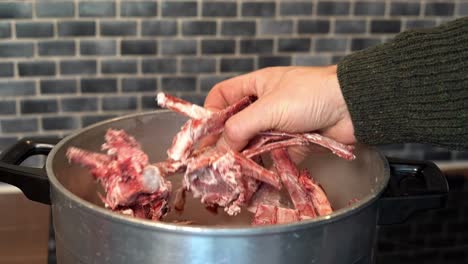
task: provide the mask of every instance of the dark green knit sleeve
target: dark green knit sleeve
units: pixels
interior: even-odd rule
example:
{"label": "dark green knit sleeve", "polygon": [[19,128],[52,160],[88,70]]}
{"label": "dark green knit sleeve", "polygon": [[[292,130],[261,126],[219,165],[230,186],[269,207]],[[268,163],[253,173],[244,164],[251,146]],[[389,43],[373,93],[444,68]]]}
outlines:
{"label": "dark green knit sleeve", "polygon": [[468,149],[468,17],[452,21],[432,29],[414,30],[401,33],[389,42],[346,56],[338,65],[338,79],[351,115],[357,141],[368,144],[407,143],[423,143],[447,147],[453,149]]}

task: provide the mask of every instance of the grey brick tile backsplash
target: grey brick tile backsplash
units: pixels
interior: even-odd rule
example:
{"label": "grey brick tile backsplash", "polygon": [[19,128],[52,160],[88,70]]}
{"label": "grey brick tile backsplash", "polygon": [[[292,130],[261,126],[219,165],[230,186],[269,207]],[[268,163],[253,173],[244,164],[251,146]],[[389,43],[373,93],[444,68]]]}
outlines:
{"label": "grey brick tile backsplash", "polygon": [[313,10],[313,3],[309,1],[310,2],[304,1],[306,2],[281,2],[280,5],[280,15],[285,16],[304,16],[311,15]]}
{"label": "grey brick tile backsplash", "polygon": [[221,61],[220,71],[223,72],[235,72],[239,73],[248,72],[254,70],[254,59],[252,58],[222,58]]}
{"label": "grey brick tile backsplash", "polygon": [[309,52],[311,48],[311,39],[307,38],[280,38],[278,41],[278,52]]}
{"label": "grey brick tile backsplash", "polygon": [[135,36],[137,33],[137,25],[136,21],[122,21],[118,22],[114,21],[101,21],[100,24],[100,32],[101,36]]}
{"label": "grey brick tile backsplash", "polygon": [[195,91],[196,87],[196,78],[194,77],[163,77],[162,80],[162,87],[161,87],[163,91],[172,92],[180,92]]}
{"label": "grey brick tile backsplash", "polygon": [[401,21],[399,20],[387,20],[377,19],[379,20],[375,20],[371,21],[371,29],[370,27],[371,33],[396,33],[400,32],[401,28]]}
{"label": "grey brick tile backsplash", "polygon": [[467,16],[468,14],[468,2],[464,3],[459,3],[457,15],[462,16]]}
{"label": "grey brick tile backsplash", "polygon": [[24,114],[28,114],[47,113],[51,113],[58,112],[58,105],[57,100],[51,99],[25,99],[21,101],[20,105],[21,113]]}
{"label": "grey brick tile backsplash", "polygon": [[276,66],[287,66],[291,65],[291,57],[289,56],[260,56],[258,59],[258,64],[259,68],[262,68]]}
{"label": "grey brick tile backsplash", "polygon": [[0,38],[7,38],[11,37],[11,23],[7,22],[0,22]]}
{"label": "grey brick tile backsplash", "polygon": [[275,15],[276,10],[276,6],[274,2],[243,2],[241,8],[241,12],[242,16],[247,17],[271,17]]}
{"label": "grey brick tile backsplash", "polygon": [[9,115],[16,114],[16,101],[12,100],[0,100],[0,114],[3,115]]}
{"label": "grey brick tile backsplash", "polygon": [[32,42],[10,42],[12,43],[4,42],[0,42],[0,58],[19,57],[32,57],[34,53],[34,46]]}
{"label": "grey brick tile backsplash", "polygon": [[109,39],[110,40],[81,40],[80,43],[80,54],[84,56],[98,56],[96,55],[105,56],[116,55],[117,51],[117,42],[118,41]]}
{"label": "grey brick tile backsplash", "polygon": [[158,86],[158,82],[157,78],[124,78],[122,81],[122,91],[131,93],[132,92],[151,92],[155,93],[157,90]]}
{"label": "grey brick tile backsplash", "polygon": [[74,41],[68,40],[60,40],[56,41],[39,41],[38,44],[38,54],[41,56],[71,56],[76,54],[75,49],[76,51],[76,46]]}
{"label": "grey brick tile backsplash", "polygon": [[129,110],[136,110],[137,108],[137,98],[132,96],[131,97],[127,96],[118,96],[120,97],[113,96],[109,96],[111,97],[106,97],[102,98],[102,109],[105,111],[115,111],[124,110],[122,111]]}
{"label": "grey brick tile backsplash", "polygon": [[0,97],[15,96],[34,95],[36,94],[35,83],[34,81],[18,81],[14,80],[10,81],[10,80],[6,81],[2,80],[1,82],[0,80]]}
{"label": "grey brick tile backsplash", "polygon": [[37,1],[35,6],[36,12],[36,16],[41,17],[60,18],[69,17],[73,17],[75,8],[73,3],[69,1],[65,1],[61,2],[59,1],[55,2],[49,2]]}
{"label": "grey brick tile backsplash", "polygon": [[174,73],[177,71],[177,62],[175,58],[157,58],[155,59],[143,59],[142,64],[142,72],[145,73],[157,73],[161,74]]}
{"label": "grey brick tile backsplash", "polygon": [[255,35],[256,31],[256,23],[253,21],[224,21],[226,22],[222,22],[221,29],[221,34],[227,36],[251,36]]}
{"label": "grey brick tile backsplash", "polygon": [[197,41],[195,40],[189,39],[185,40],[175,39],[163,39],[160,43],[160,53],[164,55],[191,55],[196,54],[197,50]]}
{"label": "grey brick tile backsplash", "polygon": [[[166,91],[201,105],[207,93],[214,85],[233,76],[265,67],[285,65],[315,66],[336,63],[349,53],[378,45],[391,39],[402,30],[431,27],[459,16],[468,16],[468,3],[458,0],[412,0],[408,1],[394,0],[241,0],[54,0],[8,0],[0,2],[0,150],[4,144],[24,135],[64,135],[76,129],[96,122],[127,113],[158,109],[154,100],[157,91]],[[400,148],[387,151],[405,155],[414,150],[414,156],[438,159],[468,159],[468,155],[457,154],[442,150]]]}
{"label": "grey brick tile backsplash", "polygon": [[98,102],[97,98],[80,96],[80,97],[63,98],[59,101],[61,101],[61,110],[64,112],[93,112],[98,110]]}
{"label": "grey brick tile backsplash", "polygon": [[302,19],[298,21],[298,33],[301,34],[315,34],[328,33],[330,29],[330,22],[329,20],[319,19]]}
{"label": "grey brick tile backsplash", "polygon": [[237,16],[237,3],[235,2],[223,1],[219,2],[203,2],[202,5],[202,16],[207,17],[233,17]]}
{"label": "grey brick tile backsplash", "polygon": [[72,94],[77,92],[77,81],[73,79],[54,79],[50,80],[41,80],[40,83],[40,93],[45,95],[48,94]]}
{"label": "grey brick tile backsplash", "polygon": [[6,119],[0,120],[1,131],[4,133],[12,133],[31,132],[37,132],[38,130],[38,120],[35,118],[31,118],[27,117],[29,118],[22,118]]}
{"label": "grey brick tile backsplash", "polygon": [[58,116],[54,117],[43,117],[41,121],[42,125],[43,130],[69,130],[76,129],[80,127],[80,121],[79,117],[73,116]]}
{"label": "grey brick tile backsplash", "polygon": [[1,62],[0,65],[0,77],[10,77],[14,76],[14,64],[11,62]]}
{"label": "grey brick tile backsplash", "polygon": [[206,73],[215,72],[216,70],[216,59],[214,58],[185,58],[181,60],[181,72],[184,73]]}
{"label": "grey brick tile backsplash", "polygon": [[12,19],[27,18],[31,18],[32,16],[32,3],[25,2],[21,1],[15,1],[17,2],[11,1],[13,2],[8,2],[0,3],[0,19]]}
{"label": "grey brick tile backsplash", "polygon": [[325,66],[330,64],[331,62],[331,57],[326,55],[320,55],[310,56],[298,55],[294,57],[295,61],[294,65],[301,66],[312,66],[310,65],[317,66]]}
{"label": "grey brick tile backsplash", "polygon": [[271,54],[273,51],[273,46],[274,42],[273,39],[260,39],[256,38],[258,39],[244,39],[240,41],[240,51],[241,53],[250,54]]}
{"label": "grey brick tile backsplash", "polygon": [[19,22],[17,23],[16,24],[16,37],[19,38],[33,38],[50,37],[54,37],[53,24],[52,22]]}
{"label": "grey brick tile backsplash", "polygon": [[436,20],[427,19],[424,19],[420,20],[409,20],[405,21],[405,25],[404,23],[406,29],[413,29],[424,28],[428,28],[436,26]]}
{"label": "grey brick tile backsplash", "polygon": [[129,74],[138,72],[137,71],[137,61],[135,60],[105,60],[101,62],[101,72],[104,74],[112,74],[125,73]]}
{"label": "grey brick tile backsplash", "polygon": [[177,34],[177,21],[175,20],[143,20],[142,23],[141,30],[141,34],[144,36],[173,36]]}
{"label": "grey brick tile backsplash", "polygon": [[351,41],[351,51],[355,51],[360,50],[371,47],[377,45],[381,43],[381,40],[378,38],[353,38]]}
{"label": "grey brick tile backsplash", "polygon": [[344,15],[348,15],[350,11],[350,7],[351,3],[350,2],[328,1],[319,1],[317,7],[317,14],[320,15],[335,15],[339,16]]}
{"label": "grey brick tile backsplash", "polygon": [[454,13],[455,5],[454,3],[434,2],[426,2],[425,7],[425,16],[452,16]]}
{"label": "grey brick tile backsplash", "polygon": [[112,1],[81,1],[83,2],[79,2],[79,8],[78,12],[80,17],[111,17],[116,15],[116,4]]}
{"label": "grey brick tile backsplash", "polygon": [[112,114],[101,114],[97,115],[85,115],[81,117],[82,126],[88,126],[96,123],[102,121],[116,117],[118,115]]}
{"label": "grey brick tile backsplash", "polygon": [[121,2],[120,5],[120,15],[123,17],[149,17],[156,16],[158,11],[157,7],[157,3],[153,1],[127,1],[125,2]]}
{"label": "grey brick tile backsplash", "polygon": [[96,60],[63,60],[65,61],[60,61],[60,74],[63,75],[95,75],[97,72],[97,64]]}
{"label": "grey brick tile backsplash", "polygon": [[113,93],[117,91],[117,80],[114,78],[85,78],[81,79],[81,92],[84,93]]}
{"label": "grey brick tile backsplash", "polygon": [[347,43],[348,40],[344,38],[318,38],[316,39],[315,40],[315,51],[320,52],[325,52],[346,51]]}
{"label": "grey brick tile backsplash", "polygon": [[366,21],[364,20],[346,20],[340,19],[335,21],[335,33],[338,34],[362,34],[366,32]]}
{"label": "grey brick tile backsplash", "polygon": [[260,24],[259,35],[287,35],[293,33],[293,21],[291,20],[262,20]]}
{"label": "grey brick tile backsplash", "polygon": [[64,22],[59,22],[58,25],[58,32],[59,36],[94,36],[96,33],[96,25],[95,27],[96,22],[92,21],[66,21]]}
{"label": "grey brick tile backsplash", "polygon": [[54,75],[56,74],[55,63],[56,62],[50,61],[35,61],[33,62],[22,62],[18,63],[18,72],[20,76],[47,76]]}
{"label": "grey brick tile backsplash", "polygon": [[163,1],[162,3],[161,12],[163,17],[192,17],[197,16],[198,11],[198,7],[197,2],[193,1],[183,1],[179,2]]}
{"label": "grey brick tile backsplash", "polygon": [[145,55],[156,54],[157,50],[157,45],[155,40],[122,40],[120,44],[121,50],[121,54],[124,55]]}
{"label": "grey brick tile backsplash", "polygon": [[376,16],[383,16],[385,13],[385,3],[382,1],[356,1],[354,7],[354,15],[359,16],[365,16],[369,15]]}
{"label": "grey brick tile backsplash", "polygon": [[185,35],[189,36],[202,35],[215,35],[217,30],[217,28],[216,21],[186,21],[182,23],[182,34]]}
{"label": "grey brick tile backsplash", "polygon": [[407,2],[397,3],[399,2],[395,3],[391,3],[390,8],[390,15],[393,16],[418,16],[420,12],[420,3],[416,2],[417,3]]}
{"label": "grey brick tile backsplash", "polygon": [[201,43],[201,48],[202,54],[231,54],[235,53],[236,44],[235,40],[231,39],[203,39]]}
{"label": "grey brick tile backsplash", "polygon": [[142,111],[143,110],[154,110],[158,108],[156,101],[156,99],[155,95],[150,95],[152,96],[142,96],[140,100],[141,104]]}

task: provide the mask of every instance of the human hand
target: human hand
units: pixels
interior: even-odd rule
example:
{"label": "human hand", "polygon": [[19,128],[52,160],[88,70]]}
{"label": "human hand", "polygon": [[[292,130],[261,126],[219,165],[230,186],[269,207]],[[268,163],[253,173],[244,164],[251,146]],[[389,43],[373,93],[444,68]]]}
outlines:
{"label": "human hand", "polygon": [[353,144],[355,140],[352,122],[344,99],[340,89],[335,66],[325,67],[292,67],[272,67],[259,70],[223,81],[214,86],[207,96],[205,103],[205,108],[215,111],[221,110],[248,95],[256,95],[259,99],[248,107],[232,117],[226,122],[224,130],[218,142],[218,146],[229,147],[235,150],[240,150],[245,147],[249,140],[259,132],[269,130],[274,130],[294,133],[309,132],[317,132],[344,144]]}

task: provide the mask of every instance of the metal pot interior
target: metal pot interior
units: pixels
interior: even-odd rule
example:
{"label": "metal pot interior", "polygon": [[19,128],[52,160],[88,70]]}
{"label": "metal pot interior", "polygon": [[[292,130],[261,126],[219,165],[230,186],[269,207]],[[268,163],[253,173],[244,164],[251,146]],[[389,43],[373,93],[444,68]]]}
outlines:
{"label": "metal pot interior", "polygon": [[[89,203],[98,207],[104,207],[97,193],[103,191],[86,170],[78,166],[69,164],[65,154],[68,147],[74,146],[93,151],[100,151],[100,147],[104,140],[105,131],[110,128],[123,129],[138,140],[149,157],[152,163],[166,159],[166,151],[172,142],[173,137],[187,119],[179,114],[167,111],[155,111],[155,112],[135,114],[105,121],[79,131],[63,140],[56,147],[49,157],[48,174],[52,184],[59,190],[63,190],[72,199],[78,199],[80,203]],[[380,153],[373,149],[362,145],[357,145],[356,152],[357,159],[353,161],[347,161],[337,157],[326,151],[319,151],[313,153],[298,166],[302,168],[307,168],[323,187],[328,196],[335,211],[332,216],[342,214],[350,210],[349,202],[353,199],[361,200],[353,206],[355,208],[375,198],[387,184],[388,174],[385,161]],[[236,227],[249,226],[253,215],[246,210],[234,217],[229,216],[220,208],[216,214],[206,209],[199,201],[192,198],[188,192],[185,209],[181,214],[172,209],[164,221],[169,222],[176,220],[189,220],[194,221],[196,225],[209,226]],[[174,191],[180,186],[182,175],[171,176]]]}

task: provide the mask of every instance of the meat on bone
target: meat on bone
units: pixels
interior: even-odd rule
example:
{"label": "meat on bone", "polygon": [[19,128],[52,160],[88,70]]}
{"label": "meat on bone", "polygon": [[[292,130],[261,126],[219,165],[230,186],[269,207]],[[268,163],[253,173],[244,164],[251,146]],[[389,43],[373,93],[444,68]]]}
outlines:
{"label": "meat on bone", "polygon": [[255,214],[254,219],[252,223],[254,225],[264,225],[279,224],[283,224],[300,221],[300,216],[298,210],[281,207],[272,205],[264,204],[258,204]]}
{"label": "meat on bone", "polygon": [[[166,160],[151,164],[135,139],[121,130],[108,130],[103,147],[107,154],[94,153],[71,147],[66,154],[71,162],[80,164],[88,169],[91,173],[103,186],[107,194],[103,200],[111,209],[127,215],[155,220],[159,220],[166,214],[171,185],[165,178],[176,172],[185,172],[181,189],[177,190],[175,201],[175,209],[182,210],[184,205],[185,191],[189,191],[203,203],[212,207],[222,206],[229,215],[238,214],[243,206],[255,214],[253,224],[285,223],[331,213],[332,209],[324,191],[310,176],[307,171],[299,171],[289,157],[285,147],[316,144],[331,150],[335,154],[346,159],[354,159],[353,148],[314,133],[295,134],[272,131],[259,133],[241,153],[230,150],[221,150],[211,146],[200,149],[194,148],[200,140],[207,136],[221,133],[225,123],[231,116],[245,108],[255,100],[255,96],[249,96],[219,112],[212,112],[176,97],[160,93],[157,97],[158,105],[190,117],[174,138]],[[267,170],[261,162],[259,155],[270,151],[274,162],[275,171]],[[280,203],[279,191],[284,185],[295,207],[291,209]]]}
{"label": "meat on bone", "polygon": [[170,171],[178,170],[178,164],[166,162],[150,165],[146,154],[141,150],[140,146],[134,138],[128,135],[122,130],[117,130],[109,129],[106,133],[105,138],[105,142],[101,148],[108,152],[104,154],[91,152],[73,147],[68,149],[66,154],[70,162],[79,164],[89,170],[94,177],[104,188],[106,196],[101,198],[106,206],[116,211],[137,217],[141,217],[149,219],[157,219],[167,211],[167,202],[171,189],[171,183],[160,176],[161,174]]}
{"label": "meat on bone", "polygon": [[[167,152],[170,159],[177,161],[185,161],[191,153],[196,142],[209,135],[217,134],[223,131],[225,122],[232,116],[249,105],[255,100],[255,96],[246,96],[238,102],[221,111],[213,113],[207,117],[195,118],[188,120],[174,138],[171,146]],[[194,113],[186,109],[190,103],[183,103],[173,104],[169,103],[170,97],[165,96],[166,100],[160,100],[165,103],[158,102],[160,106],[171,105],[173,110],[180,106],[182,110],[177,111],[191,116]],[[163,98],[162,94],[158,94],[158,98]],[[195,116],[200,117],[197,113]]]}
{"label": "meat on bone", "polygon": [[299,212],[301,219],[313,218],[317,216],[314,207],[313,203],[311,201],[306,189],[301,186],[298,179],[299,177],[299,172],[297,168],[293,162],[290,158],[288,153],[286,149],[282,148],[280,149],[276,149],[271,151],[271,156],[273,160],[274,166],[281,178],[283,184],[288,192],[293,203],[295,207]]}

